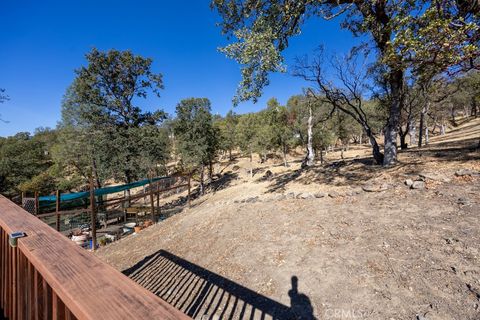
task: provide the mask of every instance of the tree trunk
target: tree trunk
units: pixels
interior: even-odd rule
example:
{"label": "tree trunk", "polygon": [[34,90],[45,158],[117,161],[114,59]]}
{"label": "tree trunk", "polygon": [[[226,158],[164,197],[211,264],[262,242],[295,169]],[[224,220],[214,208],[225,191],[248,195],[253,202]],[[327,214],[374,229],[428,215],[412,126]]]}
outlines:
{"label": "tree trunk", "polygon": [[441,128],[441,134],[442,136],[446,134],[445,122],[444,124],[442,121]]}
{"label": "tree trunk", "polygon": [[229,161],[233,161],[232,152],[231,148],[230,150],[229,148]]}
{"label": "tree trunk", "polygon": [[98,173],[98,171],[95,158],[92,158],[92,170],[95,181],[97,188],[101,188],[101,185]]}
{"label": "tree trunk", "polygon": [[324,160],[323,159],[323,150],[321,147],[320,152],[320,164],[323,164]]}
{"label": "tree trunk", "polygon": [[406,150],[408,148],[408,144],[406,142],[406,137],[408,134],[410,130],[410,123],[411,122],[407,121],[407,125],[404,131],[403,128],[400,124],[399,128],[400,144],[402,150]]}
{"label": "tree trunk", "polygon": [[385,129],[384,142],[384,151],[383,166],[389,166],[394,164],[397,160],[397,131],[399,126],[400,116],[400,112],[403,102],[403,91],[404,73],[400,70],[390,72],[390,82],[392,101],[390,108],[388,123]]}
{"label": "tree trunk", "polygon": [[457,125],[455,117],[455,109],[452,105],[451,111],[452,121],[453,126],[455,126],[456,128]]}
{"label": "tree trunk", "polygon": [[285,144],[283,144],[282,149],[283,154],[284,166],[287,167],[288,167],[287,156],[287,148]]}
{"label": "tree trunk", "polygon": [[410,119],[410,123],[409,127],[410,127],[409,133],[410,141],[410,145],[412,146],[416,144],[416,130],[415,119],[413,117]]}
{"label": "tree trunk", "polygon": [[425,125],[425,145],[428,145],[429,141],[429,130],[428,125]]}
{"label": "tree trunk", "polygon": [[209,160],[209,177],[210,181],[213,181],[213,164],[212,160]]}
{"label": "tree trunk", "polygon": [[401,148],[402,150],[406,150],[408,148],[408,144],[406,142],[406,138],[407,134],[406,132],[401,134],[400,135],[400,142]]}
{"label": "tree trunk", "polygon": [[476,96],[472,96],[471,99],[471,115],[476,118],[477,118],[477,105],[475,97]]}
{"label": "tree trunk", "polygon": [[308,167],[313,166],[314,164],[315,159],[315,155],[313,147],[313,126],[312,124],[313,118],[312,108],[309,102],[309,115],[307,125],[307,153],[305,161],[305,165]]}
{"label": "tree trunk", "polygon": [[250,152],[250,177],[253,178],[253,152]]}
{"label": "tree trunk", "polygon": [[420,116],[419,135],[418,146],[421,147],[422,147],[423,139],[424,128],[427,127],[426,122],[426,117],[425,117],[428,111],[430,102],[428,101],[427,101],[422,110]]}
{"label": "tree trunk", "polygon": [[201,165],[200,174],[200,194],[204,195],[204,164]]}
{"label": "tree trunk", "polygon": [[380,148],[373,134],[370,129],[366,129],[366,134],[372,147],[372,153],[376,164],[380,165],[384,164],[384,155],[380,152]]}

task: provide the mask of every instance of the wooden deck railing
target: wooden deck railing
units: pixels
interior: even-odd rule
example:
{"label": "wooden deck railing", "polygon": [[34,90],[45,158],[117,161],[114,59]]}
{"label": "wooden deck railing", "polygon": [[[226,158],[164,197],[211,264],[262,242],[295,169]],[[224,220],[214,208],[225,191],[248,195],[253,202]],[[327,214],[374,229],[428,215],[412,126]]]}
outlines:
{"label": "wooden deck railing", "polygon": [[[188,317],[119,272],[100,260],[91,253],[78,247],[71,241],[4,197],[0,196],[0,306],[7,319],[99,319],[103,320],[114,319],[188,319]],[[9,234],[18,231],[24,232],[27,236],[18,240],[17,247],[9,246]]]}

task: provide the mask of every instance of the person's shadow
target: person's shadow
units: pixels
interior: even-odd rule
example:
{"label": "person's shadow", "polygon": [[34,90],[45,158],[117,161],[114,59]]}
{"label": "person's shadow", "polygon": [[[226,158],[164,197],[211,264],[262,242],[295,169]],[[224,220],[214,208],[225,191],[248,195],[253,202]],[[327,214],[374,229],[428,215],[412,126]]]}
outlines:
{"label": "person's shadow", "polygon": [[304,294],[298,292],[298,279],[296,276],[292,276],[291,279],[292,288],[288,292],[290,299],[291,311],[295,319],[308,320],[316,320],[313,314],[313,308],[310,299]]}

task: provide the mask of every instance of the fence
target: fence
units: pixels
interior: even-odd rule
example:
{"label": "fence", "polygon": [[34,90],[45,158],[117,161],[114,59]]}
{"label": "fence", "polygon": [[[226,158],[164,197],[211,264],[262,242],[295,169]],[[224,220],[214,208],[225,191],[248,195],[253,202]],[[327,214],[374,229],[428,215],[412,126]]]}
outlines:
{"label": "fence", "polygon": [[[181,190],[188,190],[187,201],[190,206],[191,180],[189,176],[183,176],[180,175],[163,178],[157,181],[152,182],[147,186],[143,186],[143,191],[134,195],[126,195],[109,199],[96,200],[94,196],[95,190],[92,183],[90,187],[90,201],[85,203],[85,208],[76,208],[69,210],[62,210],[62,206],[71,207],[70,201],[60,201],[60,193],[58,190],[55,197],[55,212],[42,213],[35,215],[40,219],[47,224],[59,231],[70,231],[86,226],[92,227],[92,244],[85,244],[95,250],[97,242],[96,235],[96,229],[98,222],[98,212],[101,211],[104,217],[108,217],[107,212],[117,211],[114,216],[124,216],[126,220],[126,212],[117,212],[122,211],[132,203],[144,199],[145,207],[149,214],[144,216],[155,222],[155,217],[159,214],[155,202],[160,209],[160,203],[161,195],[167,196],[174,192]],[[38,194],[35,192],[35,202],[38,203]],[[104,221],[106,226],[108,221]]]}
{"label": "fence", "polygon": [[[185,315],[97,258],[90,253],[82,249],[26,211],[0,195],[0,306],[7,319],[100,319],[104,320],[115,319],[188,319]],[[24,232],[27,236],[19,239],[16,246],[11,246],[9,236],[16,231]]]}

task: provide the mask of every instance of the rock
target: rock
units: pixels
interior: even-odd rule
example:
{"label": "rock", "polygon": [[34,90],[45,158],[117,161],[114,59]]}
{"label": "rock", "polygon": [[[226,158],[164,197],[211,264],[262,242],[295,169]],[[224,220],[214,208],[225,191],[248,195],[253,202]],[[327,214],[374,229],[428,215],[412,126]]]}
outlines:
{"label": "rock", "polygon": [[425,189],[426,185],[424,181],[414,181],[412,185],[411,184],[411,189],[415,189],[420,190]]}
{"label": "rock", "polygon": [[444,239],[447,245],[448,244],[453,244],[459,242],[459,240],[455,238],[444,238]]}
{"label": "rock", "polygon": [[469,169],[460,169],[455,172],[455,175],[460,177],[461,176],[467,176],[478,175],[479,173]]}
{"label": "rock", "polygon": [[416,320],[428,320],[425,315],[416,315]]}
{"label": "rock", "polygon": [[276,201],[280,201],[286,199],[286,196],[284,194],[280,194],[276,196],[275,199]]}
{"label": "rock", "polygon": [[267,170],[263,176],[264,179],[269,180],[273,177],[273,173],[269,170]]}
{"label": "rock", "polygon": [[383,183],[380,187],[382,190],[386,190],[394,188],[393,187],[393,185],[387,183]]}
{"label": "rock", "polygon": [[245,200],[246,203],[254,203],[258,201],[259,199],[259,197],[257,196],[255,197],[250,197]]}
{"label": "rock", "polygon": [[354,196],[356,194],[353,190],[349,190],[347,191],[346,191],[345,195],[348,196]]}
{"label": "rock", "polygon": [[241,168],[237,165],[236,165],[232,167],[233,172],[234,171],[237,171]]}
{"label": "rock", "polygon": [[318,192],[314,194],[315,198],[323,198],[327,196],[328,196],[328,194],[324,192]]}
{"label": "rock", "polygon": [[413,184],[414,183],[413,180],[410,179],[406,179],[405,181],[405,185],[408,185],[406,186],[411,187]]}
{"label": "rock", "polygon": [[462,197],[461,197],[457,199],[457,204],[464,205],[470,205],[470,200],[466,198]]}
{"label": "rock", "polygon": [[301,199],[310,199],[314,198],[314,194],[313,196],[311,193],[299,193],[301,194],[297,195],[297,200],[298,198]]}
{"label": "rock", "polygon": [[294,192],[290,192],[286,194],[286,198],[291,199],[295,198],[295,193]]}
{"label": "rock", "polygon": [[328,196],[332,198],[336,198],[341,196],[338,192],[334,191],[330,191],[328,194]]}
{"label": "rock", "polygon": [[385,183],[381,185],[375,185],[371,184],[365,185],[362,187],[363,190],[367,192],[379,192],[384,191],[390,188],[391,187],[387,184]]}
{"label": "rock", "polygon": [[420,177],[424,179],[421,180],[429,179],[430,180],[437,181],[441,182],[448,183],[452,180],[451,179],[441,174],[437,173],[434,173],[424,172],[419,174]]}

